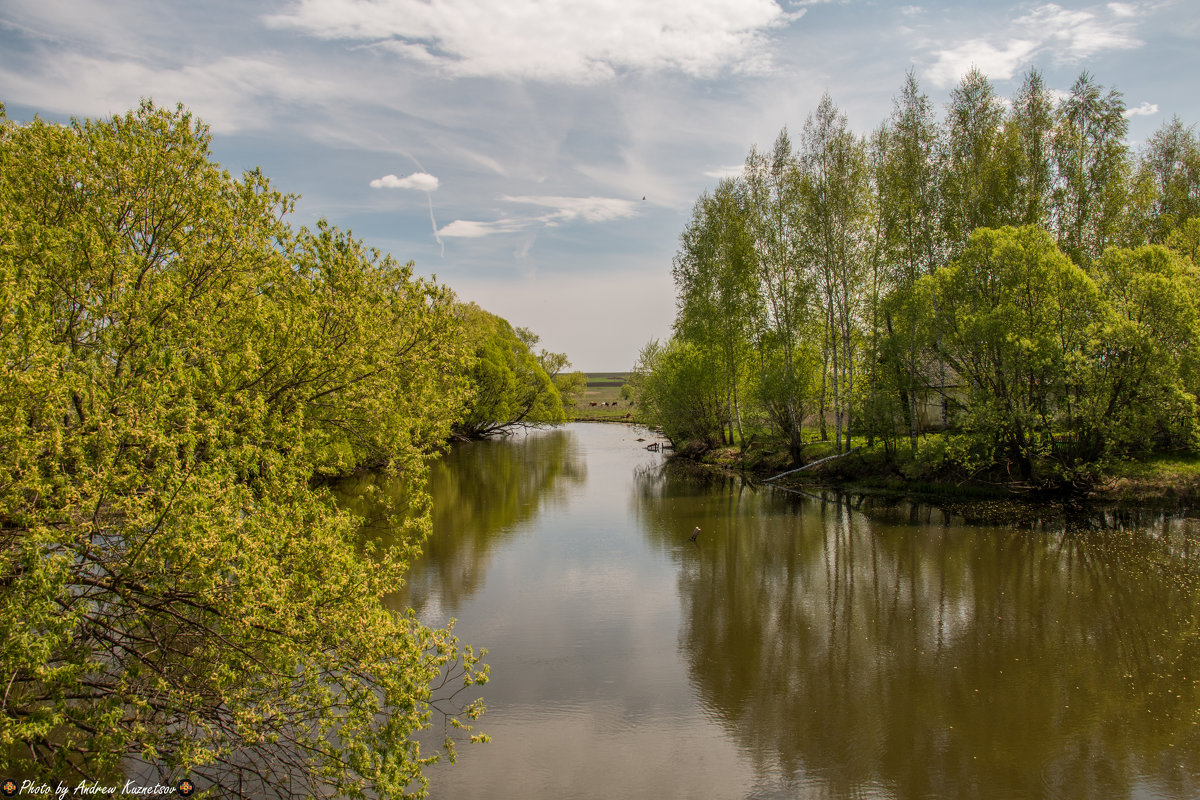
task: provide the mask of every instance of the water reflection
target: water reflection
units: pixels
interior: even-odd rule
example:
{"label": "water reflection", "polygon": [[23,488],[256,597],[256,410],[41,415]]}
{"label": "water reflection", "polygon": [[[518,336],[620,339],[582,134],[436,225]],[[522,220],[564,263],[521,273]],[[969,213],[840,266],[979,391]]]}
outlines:
{"label": "water reflection", "polygon": [[[642,470],[635,485],[636,514],[650,543],[676,560],[683,617],[677,640],[698,697],[781,795],[931,797],[1193,797],[1200,793],[1200,760],[1196,570],[1184,557],[1196,551],[1196,522],[1164,518],[1136,520],[1112,514],[1066,525],[1033,517],[1021,529],[979,526],[924,506],[833,498],[815,501],[748,487],[739,481],[667,468]],[[680,547],[695,524],[704,530],[696,546]]]}
{"label": "water reflection", "polygon": [[[386,599],[391,607],[400,610],[412,607],[420,614],[434,595],[447,612],[453,612],[484,583],[490,556],[545,507],[561,503],[569,487],[584,482],[587,471],[576,440],[566,431],[556,430],[529,435],[519,434],[503,439],[467,442],[455,445],[447,455],[431,464],[429,492],[432,497],[433,532],[413,564],[404,585]],[[372,519],[369,496],[358,483],[344,485],[342,493],[364,519]],[[380,485],[387,499],[404,505],[403,486],[399,481]],[[371,532],[385,539],[394,534],[386,529]],[[377,479],[369,475],[360,481],[370,482]]]}

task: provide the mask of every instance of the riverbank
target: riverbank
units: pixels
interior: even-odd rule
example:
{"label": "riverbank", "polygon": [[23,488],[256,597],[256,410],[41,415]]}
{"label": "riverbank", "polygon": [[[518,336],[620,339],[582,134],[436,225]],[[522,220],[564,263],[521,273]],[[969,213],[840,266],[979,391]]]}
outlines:
{"label": "riverbank", "polygon": [[836,455],[830,442],[815,442],[805,445],[804,464],[795,464],[784,447],[751,443],[745,452],[733,447],[706,450],[684,447],[674,456],[716,469],[738,472],[760,482],[768,482],[781,488],[808,491],[831,488],[849,492],[879,494],[941,502],[973,502],[985,500],[1016,500],[1041,503],[1078,502],[1146,505],[1165,508],[1200,507],[1200,454],[1157,454],[1143,459],[1120,462],[1107,475],[1097,481],[1070,486],[1037,485],[994,474],[983,476],[962,475],[913,459],[890,458],[881,447],[860,446],[849,454]]}

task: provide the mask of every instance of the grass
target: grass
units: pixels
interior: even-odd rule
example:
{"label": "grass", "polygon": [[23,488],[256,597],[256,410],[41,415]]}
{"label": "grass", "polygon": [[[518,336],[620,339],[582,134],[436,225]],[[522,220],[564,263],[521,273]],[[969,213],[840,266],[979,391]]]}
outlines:
{"label": "grass", "polygon": [[1113,470],[1113,476],[1117,478],[1159,479],[1168,477],[1176,479],[1193,480],[1200,480],[1200,453],[1160,453],[1138,460],[1118,463]]}
{"label": "grass", "polygon": [[573,421],[627,421],[630,413],[634,414],[633,421],[638,421],[637,409],[620,397],[620,391],[627,378],[627,373],[587,373],[588,383],[586,391],[575,405],[569,405],[565,408],[568,418]]}
{"label": "grass", "polygon": [[[837,485],[844,489],[875,491],[913,496],[937,497],[944,501],[972,501],[1024,495],[1030,497],[1043,493],[1003,479],[1002,475],[964,475],[945,470],[935,461],[915,460],[907,442],[897,442],[898,451],[890,459],[878,439],[873,447],[868,447],[865,437],[852,437],[852,447],[863,448],[845,458],[829,461],[812,470],[789,475],[780,481],[785,485]],[[1157,506],[1200,505],[1200,453],[1158,453],[1112,465],[1106,477],[1088,490],[1087,496],[1096,501]],[[762,476],[781,473],[790,466],[790,459],[779,450],[779,442],[762,442],[760,452],[737,453],[736,448],[725,448],[706,455],[705,460],[725,468],[736,466]],[[812,440],[805,442],[802,460],[810,463],[836,453],[834,441],[819,441],[814,430]],[[930,434],[922,438],[923,447],[935,446],[940,434]]]}
{"label": "grass", "polygon": [[1200,453],[1158,453],[1144,458],[1117,463],[1112,467],[1109,478],[1104,482],[1097,493],[1106,499],[1141,502],[1169,502],[1194,503],[1200,500]]}

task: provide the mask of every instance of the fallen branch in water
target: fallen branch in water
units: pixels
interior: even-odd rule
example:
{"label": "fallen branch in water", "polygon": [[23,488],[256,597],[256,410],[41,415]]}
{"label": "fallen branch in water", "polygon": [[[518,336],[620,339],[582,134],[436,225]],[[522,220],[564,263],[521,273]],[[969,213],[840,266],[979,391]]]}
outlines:
{"label": "fallen branch in water", "polygon": [[788,475],[814,467],[828,461],[844,457],[860,450],[861,446],[853,448],[847,452],[833,455],[820,459],[795,469],[789,470],[783,473],[764,479],[764,483],[769,482]]}

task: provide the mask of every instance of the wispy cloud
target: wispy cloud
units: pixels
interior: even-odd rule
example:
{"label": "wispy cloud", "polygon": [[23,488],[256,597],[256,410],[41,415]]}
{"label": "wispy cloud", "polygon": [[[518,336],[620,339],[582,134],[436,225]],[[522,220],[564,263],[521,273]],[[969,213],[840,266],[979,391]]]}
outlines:
{"label": "wispy cloud", "polygon": [[403,178],[399,178],[393,173],[370,181],[371,188],[408,189],[429,192],[435,191],[439,186],[439,178],[425,172],[415,172]]}
{"label": "wispy cloud", "polygon": [[600,223],[635,216],[638,202],[619,198],[597,197],[527,196],[503,196],[501,200],[510,203],[539,206],[550,209],[547,213],[533,216],[508,216],[492,221],[455,220],[437,231],[440,236],[450,238],[479,238],[493,235],[515,233],[538,227],[551,227],[570,222]]}
{"label": "wispy cloud", "polygon": [[567,222],[579,219],[592,223],[631,217],[636,213],[637,202],[618,198],[596,197],[526,196],[506,196],[501,199],[511,202],[536,205],[553,209],[550,213],[537,217],[537,221],[549,223]]}
{"label": "wispy cloud", "polygon": [[741,176],[744,170],[744,165],[739,164],[737,165],[721,166],[703,172],[703,176],[720,179]]}
{"label": "wispy cloud", "polygon": [[1052,48],[1056,58],[1061,61],[1078,61],[1105,50],[1131,49],[1142,43],[1134,34],[1132,19],[1136,18],[1136,10],[1125,4],[1109,4],[1103,11],[1098,9],[1093,11],[1065,9],[1055,4],[1047,4],[1016,21],[1032,32],[1041,32],[1043,46]]}
{"label": "wispy cloud", "polygon": [[1019,39],[995,45],[980,39],[972,39],[936,53],[938,60],[929,71],[930,78],[935,85],[946,86],[955,82],[972,67],[976,67],[990,77],[998,79],[1009,79],[1025,65],[1029,64],[1041,45],[1038,41]]}
{"label": "wispy cloud", "polygon": [[519,232],[528,226],[529,220],[508,219],[506,218],[494,221],[454,220],[437,231],[438,235],[447,238],[480,238],[493,235]]}
{"label": "wispy cloud", "polygon": [[336,82],[263,57],[227,56],[203,64],[163,66],[141,58],[94,56],[58,50],[54,58],[43,61],[37,71],[0,67],[0,85],[5,85],[5,99],[76,114],[103,116],[135,106],[139,97],[151,97],[167,105],[182,99],[216,131],[223,132],[269,126],[272,116],[263,109],[280,103],[317,104],[346,94]]}
{"label": "wispy cloud", "polygon": [[627,70],[676,70],[693,76],[710,76],[724,69],[751,71],[766,68],[768,32],[801,17],[806,9],[788,13],[773,0],[662,0],[652,3],[577,0],[569,3],[546,3],[539,0],[507,0],[503,3],[481,3],[476,0],[445,0],[433,4],[422,0],[296,0],[286,11],[263,17],[267,25],[298,30],[316,37],[366,42],[409,60],[432,65],[450,75],[526,78],[555,82],[586,83],[607,79]]}
{"label": "wispy cloud", "polygon": [[974,37],[950,46],[935,47],[931,50],[935,60],[928,73],[935,85],[948,86],[956,81],[974,65],[990,77],[1006,81],[1041,56],[1048,55],[1057,63],[1075,63],[1109,50],[1133,49],[1143,43],[1134,33],[1140,10],[1133,4],[1116,3],[1085,9],[1067,9],[1051,3],[1036,7],[1027,14],[1017,17],[990,37]]}
{"label": "wispy cloud", "polygon": [[1159,105],[1143,101],[1138,107],[1126,109],[1124,113],[1126,117],[1139,116],[1151,116],[1159,113]]}

